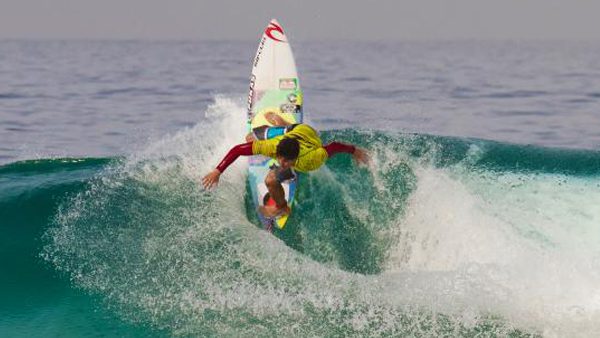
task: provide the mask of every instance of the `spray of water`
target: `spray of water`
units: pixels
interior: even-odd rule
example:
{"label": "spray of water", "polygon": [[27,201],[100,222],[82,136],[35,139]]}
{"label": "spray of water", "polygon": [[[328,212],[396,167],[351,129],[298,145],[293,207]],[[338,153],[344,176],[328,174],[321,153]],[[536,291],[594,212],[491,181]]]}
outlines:
{"label": "spray of water", "polygon": [[411,147],[420,142],[408,136],[378,138],[376,134],[351,132],[346,138],[356,138],[374,153],[375,168],[354,170],[348,160],[336,159],[327,167],[304,178],[302,204],[295,210],[298,244],[290,245],[249,222],[245,199],[245,161],[239,161],[225,173],[217,191],[207,192],[199,187],[200,177],[211,169],[229,148],[243,139],[244,129],[239,122],[245,111],[241,103],[226,97],[217,97],[199,125],[162,139],[110,167],[89,183],[88,189],[63,205],[46,237],[45,258],[67,274],[77,286],[104,297],[107,305],[130,320],[147,322],[178,335],[275,336],[386,336],[390,335],[457,336],[529,335],[529,332],[563,336],[573,334],[592,336],[600,330],[598,281],[600,180],[596,177],[492,171],[473,167],[483,149],[473,149],[463,160],[448,166],[435,165],[435,145],[428,147],[427,156],[415,156]]}

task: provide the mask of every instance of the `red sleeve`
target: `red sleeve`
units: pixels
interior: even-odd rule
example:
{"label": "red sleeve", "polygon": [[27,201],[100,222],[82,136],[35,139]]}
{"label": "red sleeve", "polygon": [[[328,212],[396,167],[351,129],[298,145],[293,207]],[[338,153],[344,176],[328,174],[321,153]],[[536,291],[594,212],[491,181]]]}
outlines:
{"label": "red sleeve", "polygon": [[252,150],[252,141],[244,144],[240,144],[232,148],[222,160],[216,168],[218,170],[222,173],[226,170],[228,166],[236,160],[240,155],[244,156],[248,156],[253,155]]}
{"label": "red sleeve", "polygon": [[328,157],[332,157],[334,155],[338,153],[346,153],[353,154],[355,150],[356,149],[354,145],[345,144],[340,142],[333,142],[324,146],[324,147],[328,154]]}

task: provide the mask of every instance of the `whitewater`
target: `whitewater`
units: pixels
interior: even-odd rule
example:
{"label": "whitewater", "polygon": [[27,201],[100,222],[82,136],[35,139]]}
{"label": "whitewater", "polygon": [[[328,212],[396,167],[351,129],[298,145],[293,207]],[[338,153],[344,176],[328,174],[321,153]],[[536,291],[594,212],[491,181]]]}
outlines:
{"label": "whitewater", "polygon": [[[562,162],[561,152],[476,141],[348,130],[324,132],[324,138],[355,142],[371,151],[375,162],[371,169],[355,168],[348,158],[333,159],[328,167],[301,178],[301,194],[290,230],[273,236],[249,220],[254,212],[245,198],[245,164],[240,160],[225,176],[216,192],[201,190],[199,180],[244,133],[244,129],[230,130],[245,108],[229,98],[221,97],[206,111],[207,121],[158,141],[139,153],[107,163],[77,192],[63,202],[46,233],[42,257],[60,271],[66,272],[74,285],[102,297],[108,306],[132,321],[141,320],[173,334],[180,335],[414,335],[541,334],[550,336],[593,335],[598,332],[598,284],[600,176]],[[529,165],[515,166],[518,160],[496,163],[488,151],[523,156],[528,151],[548,155]],[[600,153],[582,153],[592,162],[600,161]]]}

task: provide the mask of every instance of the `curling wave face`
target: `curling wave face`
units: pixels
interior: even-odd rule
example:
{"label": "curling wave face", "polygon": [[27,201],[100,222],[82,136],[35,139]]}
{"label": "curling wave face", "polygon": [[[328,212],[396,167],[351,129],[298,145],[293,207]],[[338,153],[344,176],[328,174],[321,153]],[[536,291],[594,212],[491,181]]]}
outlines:
{"label": "curling wave face", "polygon": [[[225,173],[217,190],[209,193],[200,188],[199,180],[231,146],[243,138],[244,129],[232,130],[243,114],[243,106],[222,96],[206,112],[208,121],[165,138],[124,159],[21,162],[1,167],[6,178],[0,202],[9,204],[30,194],[41,186],[28,186],[32,176],[45,183],[44,194],[64,197],[49,223],[38,224],[44,232],[41,256],[56,269],[66,274],[74,285],[105,300],[106,305],[122,317],[176,335],[262,336],[413,335],[581,335],[592,336],[600,330],[600,295],[596,287],[600,281],[600,168],[599,152],[547,149],[466,139],[347,130],[322,132],[323,139],[357,143],[373,152],[373,168],[358,168],[344,155],[331,159],[325,169],[300,177],[298,203],[286,230],[272,235],[257,228],[245,180],[245,161],[240,160]],[[84,182],[69,189],[63,187],[71,180]]]}

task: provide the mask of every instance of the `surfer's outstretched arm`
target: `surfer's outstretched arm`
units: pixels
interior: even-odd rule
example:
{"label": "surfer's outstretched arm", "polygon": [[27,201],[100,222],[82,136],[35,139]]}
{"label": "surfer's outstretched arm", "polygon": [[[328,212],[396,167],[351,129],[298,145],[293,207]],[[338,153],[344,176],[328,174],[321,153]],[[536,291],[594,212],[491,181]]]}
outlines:
{"label": "surfer's outstretched arm", "polygon": [[247,142],[249,143],[239,144],[232,148],[225,156],[216,168],[208,174],[202,179],[202,183],[205,189],[209,189],[217,185],[221,174],[226,170],[228,166],[232,164],[239,156],[248,156],[253,155],[252,150],[252,142]]}
{"label": "surfer's outstretched arm", "polygon": [[329,158],[337,154],[342,153],[347,153],[351,154],[356,162],[363,164],[368,164],[370,161],[370,157],[366,151],[353,145],[340,142],[335,142],[335,141],[328,144],[323,147],[327,152]]}

